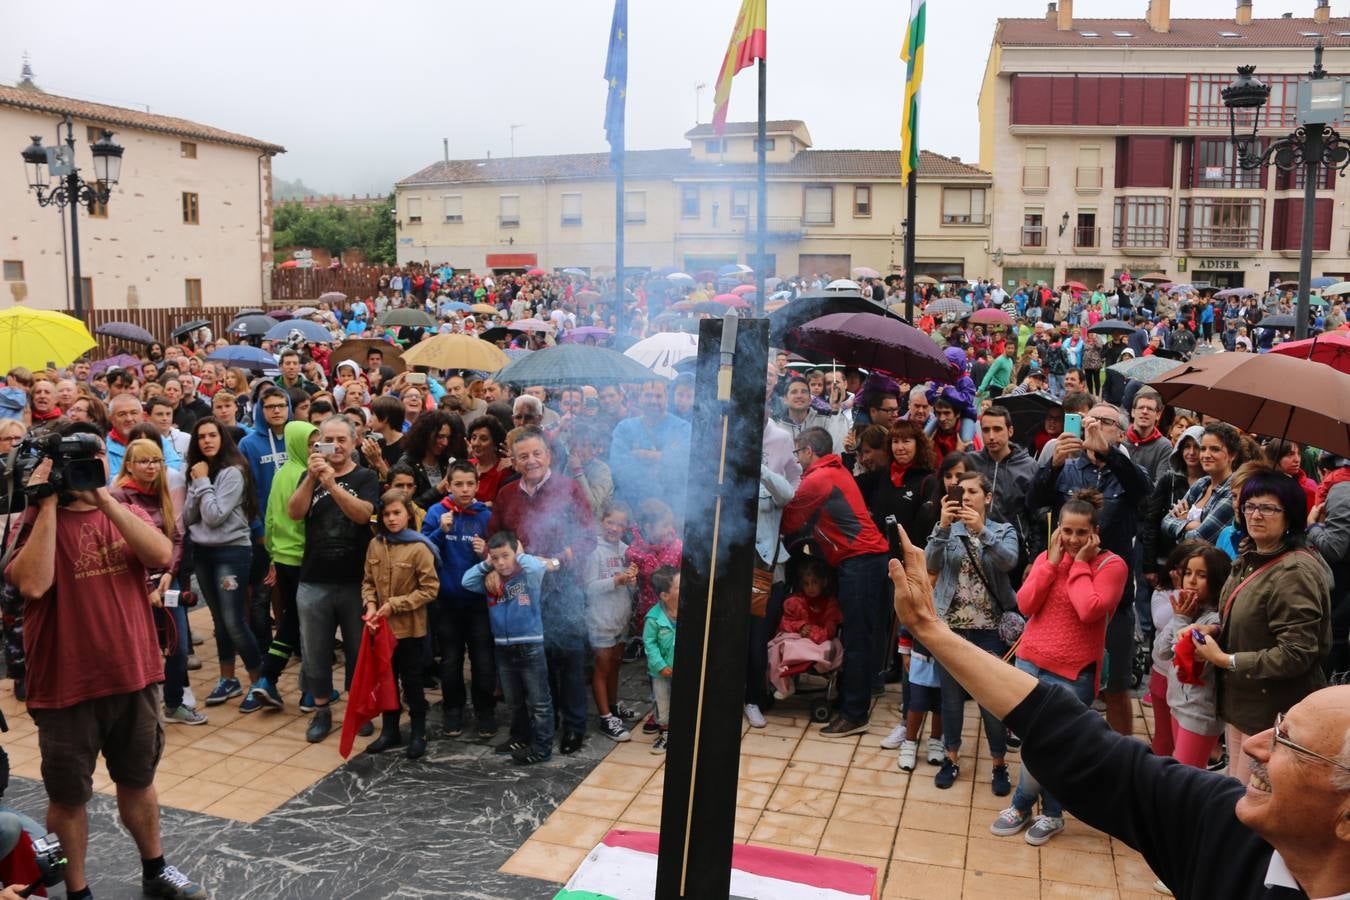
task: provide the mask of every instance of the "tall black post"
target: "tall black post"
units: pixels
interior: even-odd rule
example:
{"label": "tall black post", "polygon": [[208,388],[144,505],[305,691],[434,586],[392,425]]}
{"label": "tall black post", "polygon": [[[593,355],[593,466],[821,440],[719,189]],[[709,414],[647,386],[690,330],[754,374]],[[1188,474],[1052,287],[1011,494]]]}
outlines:
{"label": "tall black post", "polygon": [[615,188],[616,192],[615,211],[616,218],[615,229],[615,275],[614,298],[617,331],[621,331],[626,325],[624,274],[625,267],[624,256],[625,178],[625,151],[621,149],[615,156]]}
{"label": "tall black post", "polygon": [[906,228],[904,246],[905,309],[907,321],[914,323],[914,280],[917,191],[917,165],[909,171],[907,183],[906,214]]}
{"label": "tall black post", "polygon": [[1308,337],[1311,305],[1310,298],[1310,285],[1315,223],[1315,209],[1317,182],[1320,174],[1325,124],[1306,125],[1306,142],[1304,154],[1304,189],[1296,313],[1295,338],[1301,340]]}
{"label": "tall black post", "polygon": [[[69,204],[71,224],[71,261],[73,278],[74,317],[82,322],[84,311],[78,226],[78,219],[80,180],[77,172],[73,171],[67,176],[67,189],[70,199]],[[73,147],[73,138],[67,141]]]}
{"label": "tall black post", "polygon": [[766,183],[766,60],[761,57],[758,61],[758,109],[757,148],[757,218],[758,222],[757,235],[757,260],[755,265],[757,298],[756,307],[757,314],[763,315],[766,299],[765,294],[766,264],[767,260],[766,245],[767,190]]}
{"label": "tall black post", "polygon": [[691,451],[691,469],[681,571],[680,604],[655,897],[659,900],[729,897],[753,568],[768,359],[768,320],[728,318],[701,321]]}

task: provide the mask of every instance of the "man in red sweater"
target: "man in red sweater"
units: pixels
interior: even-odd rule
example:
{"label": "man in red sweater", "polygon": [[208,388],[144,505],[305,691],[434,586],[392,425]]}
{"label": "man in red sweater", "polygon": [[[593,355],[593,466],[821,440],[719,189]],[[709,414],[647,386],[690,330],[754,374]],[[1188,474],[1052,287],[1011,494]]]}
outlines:
{"label": "man in red sweater", "polygon": [[572,754],[583,745],[587,721],[587,690],[584,672],[586,657],[586,620],[582,573],[597,543],[594,519],[586,493],[576,481],[551,471],[551,453],[544,433],[538,427],[524,427],[510,449],[519,479],[503,486],[496,497],[487,535],[503,530],[514,531],[530,555],[557,559],[560,568],[545,575],[540,602],[553,703],[563,720],[559,749],[563,754]]}
{"label": "man in red sweater", "polygon": [[843,737],[867,730],[874,674],[880,673],[884,653],[881,645],[887,601],[885,583],[889,544],[875,526],[855,482],[837,454],[832,453],[833,439],[823,427],[805,429],[797,438],[795,454],[804,471],[796,493],[783,512],[781,530],[787,536],[811,527],[811,536],[829,564],[838,570],[838,604],[844,618],[840,636],[845,651],[840,680],[840,709],[834,719],[820,730],[823,737]]}

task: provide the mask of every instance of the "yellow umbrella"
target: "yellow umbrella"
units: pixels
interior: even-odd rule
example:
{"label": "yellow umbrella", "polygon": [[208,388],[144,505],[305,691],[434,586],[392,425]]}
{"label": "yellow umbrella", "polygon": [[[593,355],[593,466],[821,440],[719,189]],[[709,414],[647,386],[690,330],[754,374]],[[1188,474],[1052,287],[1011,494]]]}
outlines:
{"label": "yellow umbrella", "polygon": [[496,346],[479,338],[464,334],[442,333],[422,341],[402,353],[402,361],[409,366],[422,366],[440,369],[469,369],[494,373],[510,362],[510,358]]}
{"label": "yellow umbrella", "polygon": [[492,316],[497,314],[502,311],[494,306],[484,303],[477,303],[470,306],[470,311],[475,314]]}
{"label": "yellow umbrella", "polygon": [[68,365],[97,344],[83,323],[66,313],[15,306],[0,312],[0,373],[21,365],[35,371],[47,368],[49,361],[59,367]]}

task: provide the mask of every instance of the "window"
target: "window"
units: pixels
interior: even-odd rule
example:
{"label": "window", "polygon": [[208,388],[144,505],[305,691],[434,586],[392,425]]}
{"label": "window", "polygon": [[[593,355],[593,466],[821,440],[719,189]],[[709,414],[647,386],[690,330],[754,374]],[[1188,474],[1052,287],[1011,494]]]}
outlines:
{"label": "window", "polygon": [[1100,190],[1102,185],[1101,147],[1096,145],[1080,146],[1078,150],[1078,165],[1076,171],[1076,189],[1082,192],[1090,192]]}
{"label": "window", "polygon": [[752,189],[741,187],[732,187],[731,215],[732,219],[748,219],[752,196]]}
{"label": "window", "polygon": [[942,224],[969,225],[981,225],[986,223],[985,207],[986,188],[944,188],[942,202]]}
{"label": "window", "polygon": [[91,145],[102,139],[104,128],[101,126],[91,126],[86,127],[86,141]]}
{"label": "window", "polygon": [[187,192],[182,192],[182,215],[184,224],[199,224],[199,197],[197,193]]}
{"label": "window", "polygon": [[700,192],[698,186],[682,186],[681,191],[681,214],[684,219],[699,219],[701,214],[700,199]]}
{"label": "window", "polygon": [[624,222],[641,224],[647,222],[646,199],[646,191],[626,191],[624,201]]}
{"label": "window", "polygon": [[94,308],[94,295],[92,277],[82,277],[80,280],[81,287],[80,287],[84,308],[91,310]]}
{"label": "window", "polygon": [[499,195],[499,226],[504,227],[516,227],[520,225],[520,195]]}
{"label": "window", "polygon": [[853,218],[869,218],[872,214],[872,207],[871,186],[859,185],[854,187],[853,194]]}
{"label": "window", "polygon": [[1169,246],[1170,212],[1170,199],[1166,197],[1116,197],[1115,202],[1113,224],[1113,246],[1119,248],[1165,248]]}
{"label": "window", "polygon": [[1028,146],[1025,152],[1025,164],[1023,168],[1022,185],[1024,191],[1043,192],[1047,190],[1049,185],[1049,169],[1047,161],[1047,148],[1043,146]]}
{"label": "window", "polygon": [[108,212],[108,202],[102,200],[97,196],[93,196],[88,206],[88,211],[91,218],[107,218]]}
{"label": "window", "polygon": [[1100,230],[1097,225],[1096,210],[1080,210],[1077,215],[1074,233],[1074,248],[1097,248],[1100,244]]}
{"label": "window", "polygon": [[185,279],[185,303],[187,308],[192,309],[198,309],[202,308],[202,286],[201,279],[193,278]]}
{"label": "window", "polygon": [[832,186],[806,186],[804,190],[803,207],[803,220],[804,224],[821,225],[831,225],[834,221],[834,190]]}
{"label": "window", "polygon": [[24,263],[20,260],[3,260],[3,280],[7,282],[21,282],[25,280],[24,271]]}
{"label": "window", "polygon": [[1184,198],[1180,201],[1178,241],[1181,247],[1203,249],[1261,249],[1264,202],[1259,198]]}
{"label": "window", "polygon": [[774,151],[775,147],[775,138],[770,137],[766,137],[763,142],[763,145],[766,153]]}
{"label": "window", "polygon": [[443,203],[443,215],[445,223],[462,223],[464,219],[463,216],[463,199],[462,195],[446,195],[442,197]]}
{"label": "window", "polygon": [[[1217,74],[1201,75],[1188,75],[1188,125],[1230,128],[1229,113],[1222,100],[1221,91],[1233,80],[1230,75]],[[1271,87],[1268,101],[1261,111],[1260,127],[1293,128],[1297,123],[1297,84],[1301,75],[1260,74],[1260,80]],[[1239,134],[1245,129],[1250,134],[1252,124],[1251,111],[1238,110],[1237,127]]]}
{"label": "window", "polygon": [[195,142],[183,141],[180,144],[180,158],[187,159],[197,159],[197,145]]}
{"label": "window", "polygon": [[705,140],[705,153],[710,154],[716,154],[725,153],[727,148],[727,139],[721,139]]}
{"label": "window", "polygon": [[1263,186],[1265,166],[1255,170],[1241,168],[1238,164],[1236,151],[1229,138],[1197,138],[1194,144],[1191,186],[1206,188],[1226,188],[1256,189]]}
{"label": "window", "polygon": [[1032,208],[1024,211],[1024,223],[1022,228],[1021,245],[1025,247],[1045,247],[1044,213],[1042,209]]}
{"label": "window", "polygon": [[561,194],[561,225],[580,225],[582,221],[582,193],[571,192]]}
{"label": "window", "polygon": [[413,224],[418,224],[422,222],[422,199],[419,197],[408,197],[406,202],[407,216],[408,223]]}

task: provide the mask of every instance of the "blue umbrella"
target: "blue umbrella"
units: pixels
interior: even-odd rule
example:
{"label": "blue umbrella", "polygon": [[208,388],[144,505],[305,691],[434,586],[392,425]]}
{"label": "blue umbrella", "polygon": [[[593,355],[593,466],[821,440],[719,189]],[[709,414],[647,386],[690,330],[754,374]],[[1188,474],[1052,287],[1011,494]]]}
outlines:
{"label": "blue umbrella", "polygon": [[581,277],[587,277],[588,273],[581,269],[573,267],[561,269],[562,274]]}
{"label": "blue umbrella", "polygon": [[1328,287],[1340,280],[1334,277],[1323,276],[1310,279],[1310,288],[1317,289]]}
{"label": "blue umbrella", "polygon": [[460,301],[451,301],[439,307],[444,311],[449,312],[456,312],[467,311],[471,309],[471,306]]}
{"label": "blue umbrella", "polygon": [[263,314],[249,314],[239,316],[227,326],[226,331],[228,335],[251,337],[262,337],[277,324],[275,320]]}
{"label": "blue umbrella", "polygon": [[674,283],[691,284],[695,284],[695,279],[686,273],[676,271],[664,276],[666,280]]}
{"label": "blue umbrella", "polygon": [[224,363],[231,367],[239,367],[259,371],[276,368],[278,362],[272,355],[258,348],[247,345],[230,345],[213,352],[207,357],[207,361]]}
{"label": "blue umbrella", "polygon": [[316,343],[333,343],[334,339],[331,333],[323,326],[313,321],[305,319],[296,319],[277,323],[263,335],[264,339],[272,341],[291,341],[297,333],[305,341]]}
{"label": "blue umbrella", "polygon": [[741,264],[731,264],[717,269],[717,275],[722,276],[748,274],[754,273],[751,267]]}

